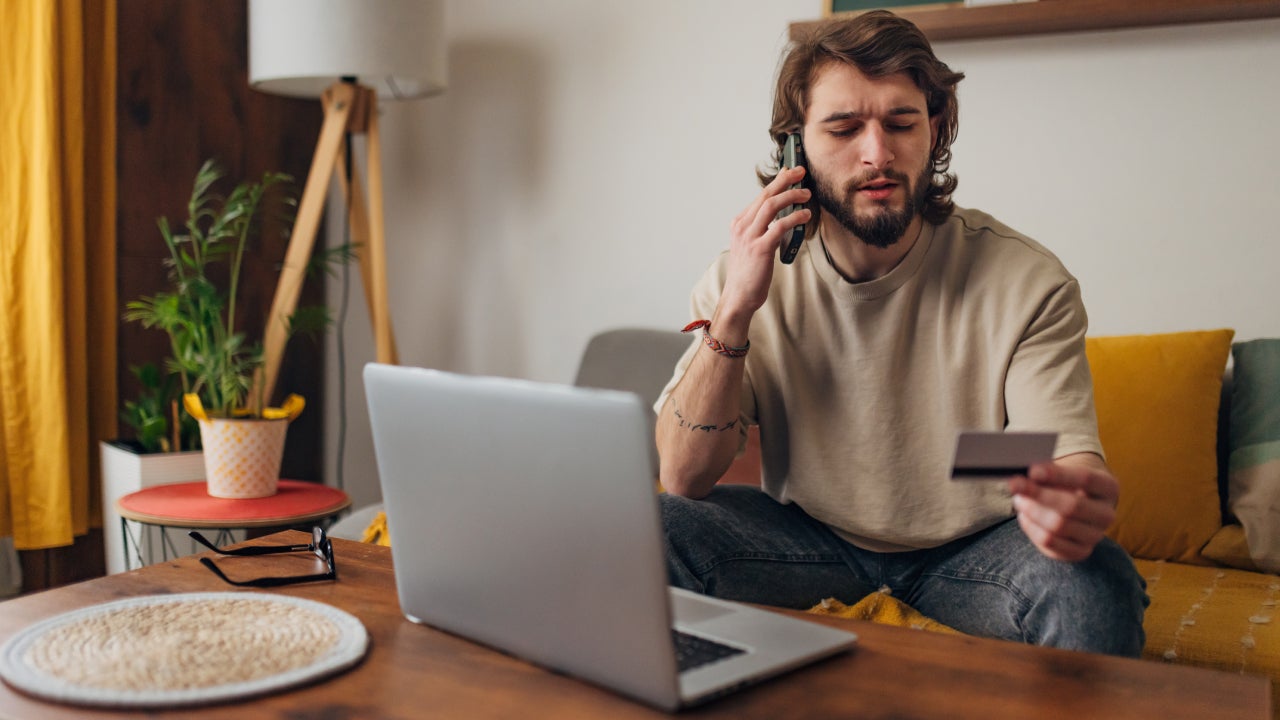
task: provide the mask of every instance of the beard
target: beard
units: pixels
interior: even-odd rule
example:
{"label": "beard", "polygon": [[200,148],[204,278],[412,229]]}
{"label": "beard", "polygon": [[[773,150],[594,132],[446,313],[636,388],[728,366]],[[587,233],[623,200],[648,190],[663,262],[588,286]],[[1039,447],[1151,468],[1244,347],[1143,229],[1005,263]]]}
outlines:
{"label": "beard", "polygon": [[[868,173],[854,178],[845,184],[842,194],[837,190],[833,181],[814,173],[814,196],[822,211],[831,215],[847,230],[867,244],[880,249],[888,248],[900,240],[923,206],[932,180],[932,167],[927,164],[913,181],[903,173],[893,170]],[[897,182],[905,189],[906,199],[903,208],[896,210],[886,205],[877,205],[869,216],[858,216],[854,206],[857,189],[869,182],[882,178]]]}

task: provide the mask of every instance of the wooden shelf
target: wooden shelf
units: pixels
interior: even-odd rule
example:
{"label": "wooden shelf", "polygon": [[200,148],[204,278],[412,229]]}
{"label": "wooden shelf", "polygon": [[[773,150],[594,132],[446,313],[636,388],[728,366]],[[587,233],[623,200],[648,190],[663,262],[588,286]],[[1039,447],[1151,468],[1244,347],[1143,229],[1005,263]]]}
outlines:
{"label": "wooden shelf", "polygon": [[[1037,0],[1010,4],[968,7],[959,4],[948,6],[929,5],[914,9],[909,6],[893,9],[896,13],[914,22],[931,41],[988,38],[1195,23],[1280,17],[1280,0]],[[821,21],[794,22],[789,28],[793,39],[813,27]]]}

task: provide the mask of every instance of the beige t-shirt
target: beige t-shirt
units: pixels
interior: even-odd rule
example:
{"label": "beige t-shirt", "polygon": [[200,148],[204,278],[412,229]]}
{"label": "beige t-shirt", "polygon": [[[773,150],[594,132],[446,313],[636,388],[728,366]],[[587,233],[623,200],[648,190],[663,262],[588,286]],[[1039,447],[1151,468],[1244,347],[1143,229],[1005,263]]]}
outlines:
{"label": "beige t-shirt", "polygon": [[[1055,456],[1101,451],[1084,340],[1088,323],[1077,282],[1050,251],[982,213],[958,208],[941,226],[925,224],[915,245],[898,266],[880,279],[854,284],[842,278],[828,260],[817,236],[805,242],[792,266],[776,265],[769,297],[753,319],[742,394],[743,424],[758,424],[762,443],[762,488],[781,503],[794,502],[858,547],[884,552],[934,547],[986,528],[1014,515],[1005,483],[949,479],[956,434],[962,430],[1039,430],[1060,432]],[[711,266],[692,292],[693,318],[711,318],[724,285],[727,252]],[[659,413],[702,343],[693,342],[655,406]]]}

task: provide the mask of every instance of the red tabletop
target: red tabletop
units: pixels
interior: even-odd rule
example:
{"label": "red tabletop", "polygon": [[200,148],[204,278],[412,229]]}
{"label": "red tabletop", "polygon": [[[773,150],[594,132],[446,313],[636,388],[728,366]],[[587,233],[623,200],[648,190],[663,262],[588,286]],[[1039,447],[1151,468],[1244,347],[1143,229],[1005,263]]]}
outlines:
{"label": "red tabletop", "polygon": [[306,523],[333,515],[349,506],[350,498],[341,490],[316,483],[281,479],[278,494],[269,497],[248,499],[229,499],[213,497],[207,494],[205,481],[198,481],[155,486],[122,496],[117,502],[118,514],[127,519],[154,525],[210,528],[217,527],[240,528],[274,527]]}

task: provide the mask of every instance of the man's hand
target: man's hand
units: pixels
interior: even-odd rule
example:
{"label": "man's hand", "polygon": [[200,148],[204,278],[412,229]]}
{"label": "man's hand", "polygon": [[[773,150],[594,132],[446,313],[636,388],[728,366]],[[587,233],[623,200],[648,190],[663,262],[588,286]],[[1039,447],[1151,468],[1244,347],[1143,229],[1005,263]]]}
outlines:
{"label": "man's hand", "polygon": [[1119,484],[1100,457],[1092,453],[1080,453],[1033,466],[1026,477],[1016,477],[1008,481],[1020,526],[1032,542],[1046,556],[1063,561],[1078,562],[1088,558],[1114,519],[1119,493]]}
{"label": "man's hand", "polygon": [[725,286],[718,310],[729,316],[749,318],[766,300],[771,283],[774,263],[783,236],[799,225],[810,221],[810,210],[803,209],[775,221],[777,214],[783,209],[794,204],[803,204],[809,200],[811,192],[805,188],[790,189],[790,185],[799,183],[804,176],[805,167],[784,168],[731,223],[730,255]]}
{"label": "man's hand", "polygon": [[[745,362],[739,358],[725,358],[701,346],[682,379],[657,416],[656,438],[660,459],[660,480],[668,492],[694,498],[705,497],[732,462],[740,438],[737,430]],[[790,189],[790,185],[801,182],[805,168],[783,169],[732,222],[726,281],[708,331],[719,341],[730,346],[746,346],[751,320],[768,296],[781,238],[799,224],[809,221],[811,213],[806,208],[775,221],[778,212],[789,205],[808,202],[811,192],[804,188]]]}

